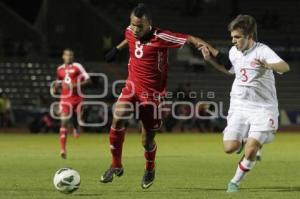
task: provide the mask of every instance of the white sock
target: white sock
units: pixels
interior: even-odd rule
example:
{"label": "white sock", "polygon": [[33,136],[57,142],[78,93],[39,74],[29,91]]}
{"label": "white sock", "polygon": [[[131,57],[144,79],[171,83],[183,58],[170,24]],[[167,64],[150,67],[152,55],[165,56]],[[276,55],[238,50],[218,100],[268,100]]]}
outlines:
{"label": "white sock", "polygon": [[244,159],[240,162],[238,166],[235,174],[231,181],[231,182],[239,185],[239,184],[244,177],[247,172],[251,170],[254,166],[255,165],[255,161],[251,161],[246,159],[247,158],[242,158]]}

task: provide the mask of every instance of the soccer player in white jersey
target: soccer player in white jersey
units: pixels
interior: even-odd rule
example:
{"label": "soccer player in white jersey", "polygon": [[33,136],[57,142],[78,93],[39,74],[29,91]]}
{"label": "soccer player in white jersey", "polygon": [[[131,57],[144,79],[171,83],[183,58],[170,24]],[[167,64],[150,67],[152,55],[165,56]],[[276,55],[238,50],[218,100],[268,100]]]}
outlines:
{"label": "soccer player in white jersey", "polygon": [[246,139],[244,155],[238,165],[235,175],[229,182],[227,192],[237,192],[240,184],[246,173],[254,167],[257,153],[263,144],[270,143],[274,138],[274,134],[278,126],[278,103],[276,93],[275,82],[273,72],[281,74],[289,71],[289,65],[284,61],[270,48],[266,45],[256,41],[257,33],[257,27],[255,19],[248,15],[239,15],[228,25],[228,29],[231,34],[233,46],[229,52],[229,56],[215,49],[210,46],[201,48],[202,53],[205,60],[219,70],[226,73],[235,75],[235,79],[232,86],[230,102],[230,106],[227,119],[227,125],[223,133],[224,152],[231,153],[238,151],[242,146],[243,139]]}

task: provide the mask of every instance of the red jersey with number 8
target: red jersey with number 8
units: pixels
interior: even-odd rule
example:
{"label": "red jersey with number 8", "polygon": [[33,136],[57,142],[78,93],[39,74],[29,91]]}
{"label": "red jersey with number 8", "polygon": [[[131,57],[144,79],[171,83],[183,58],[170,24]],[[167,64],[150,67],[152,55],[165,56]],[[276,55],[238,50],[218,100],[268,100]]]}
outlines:
{"label": "red jersey with number 8", "polygon": [[168,67],[168,48],[179,48],[185,44],[188,36],[189,35],[167,31],[156,28],[152,30],[153,33],[149,39],[145,43],[136,38],[129,26],[125,33],[125,37],[128,42],[129,46],[129,52],[130,56],[128,66],[128,80],[132,82],[135,88],[135,93],[144,93],[151,94],[155,93],[157,94],[164,95],[166,87]]}

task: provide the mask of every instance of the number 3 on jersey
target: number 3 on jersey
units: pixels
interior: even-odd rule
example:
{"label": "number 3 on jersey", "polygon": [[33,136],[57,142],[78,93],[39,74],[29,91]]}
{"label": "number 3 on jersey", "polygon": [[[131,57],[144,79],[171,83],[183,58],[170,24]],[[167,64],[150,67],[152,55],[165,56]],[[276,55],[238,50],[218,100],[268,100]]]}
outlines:
{"label": "number 3 on jersey", "polygon": [[241,68],[243,69],[240,69],[241,77],[242,75],[241,81],[243,82],[247,82],[248,81],[247,70],[245,68]]}
{"label": "number 3 on jersey", "polygon": [[137,58],[141,58],[143,55],[143,45],[139,42],[141,41],[136,41],[135,46],[135,57]]}

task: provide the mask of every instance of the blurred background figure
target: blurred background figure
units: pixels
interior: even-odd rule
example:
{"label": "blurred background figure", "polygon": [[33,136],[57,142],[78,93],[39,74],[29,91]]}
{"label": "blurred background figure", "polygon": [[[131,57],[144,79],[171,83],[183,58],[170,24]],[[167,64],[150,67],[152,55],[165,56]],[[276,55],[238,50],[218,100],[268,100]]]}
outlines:
{"label": "blurred background figure", "polygon": [[[70,49],[64,49],[62,54],[63,64],[58,67],[56,73],[56,81],[52,84],[51,89],[51,93],[57,94],[59,89],[60,91],[59,113],[60,115],[61,124],[59,132],[60,134],[60,145],[61,149],[60,154],[63,159],[66,159],[66,146],[69,127],[72,126],[72,132],[74,137],[77,138],[79,137],[80,126],[78,121],[81,121],[81,117],[82,111],[80,105],[81,102],[83,102],[84,93],[81,89],[85,86],[91,83],[90,77],[83,67],[80,63],[74,62],[74,51]],[[47,122],[44,123],[47,124]]]}
{"label": "blurred background figure", "polygon": [[13,125],[14,118],[12,108],[10,99],[8,98],[6,94],[1,92],[0,95],[0,127],[12,127]]}

